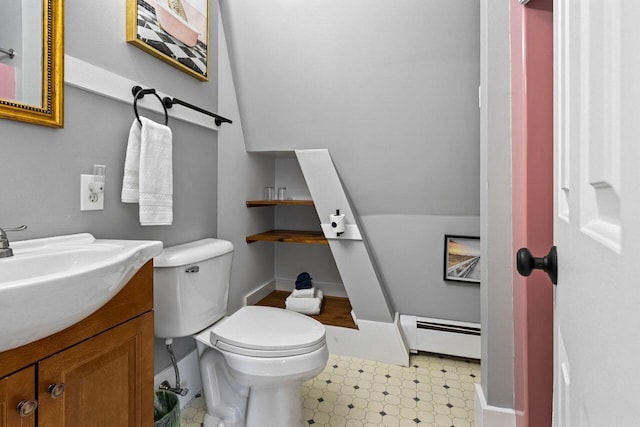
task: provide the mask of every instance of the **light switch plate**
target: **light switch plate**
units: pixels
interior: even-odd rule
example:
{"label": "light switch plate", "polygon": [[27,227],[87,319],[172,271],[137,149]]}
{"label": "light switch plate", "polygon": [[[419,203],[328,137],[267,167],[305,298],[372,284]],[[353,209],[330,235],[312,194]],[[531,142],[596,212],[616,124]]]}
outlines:
{"label": "light switch plate", "polygon": [[104,193],[92,193],[89,189],[89,184],[94,181],[95,175],[91,175],[81,174],[81,178],[80,199],[81,197],[80,209],[81,211],[96,210],[104,210]]}

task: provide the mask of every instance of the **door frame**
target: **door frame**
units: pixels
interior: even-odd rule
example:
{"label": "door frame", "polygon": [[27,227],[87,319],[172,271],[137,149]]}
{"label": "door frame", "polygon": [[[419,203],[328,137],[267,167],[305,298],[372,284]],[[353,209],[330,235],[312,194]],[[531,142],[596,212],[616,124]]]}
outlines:
{"label": "door frame", "polygon": [[[536,257],[544,256],[553,244],[553,0],[534,0],[523,6],[516,0],[512,0],[510,13],[512,104],[512,179],[513,245],[514,251],[527,246]],[[514,380],[516,423],[517,427],[550,426],[552,421],[553,387],[553,286],[549,278],[542,271],[537,271],[527,278],[520,276],[514,267],[513,287],[514,307]]]}

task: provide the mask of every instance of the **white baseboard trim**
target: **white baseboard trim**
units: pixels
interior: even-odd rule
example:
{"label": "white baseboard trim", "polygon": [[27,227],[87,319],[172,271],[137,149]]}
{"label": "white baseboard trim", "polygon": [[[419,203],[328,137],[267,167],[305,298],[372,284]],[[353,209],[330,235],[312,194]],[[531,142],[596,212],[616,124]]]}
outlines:
{"label": "white baseboard trim", "polygon": [[276,283],[273,279],[256,288],[244,297],[243,305],[254,305],[275,290],[276,290]]}
{"label": "white baseboard trim", "polygon": [[412,352],[423,351],[475,359],[481,359],[481,347],[480,324],[475,323],[429,318],[402,314],[399,319],[405,336]]}
{"label": "white baseboard trim", "polygon": [[475,427],[515,427],[516,425],[515,411],[512,409],[497,407],[488,405],[481,385],[476,384],[475,411]]}
{"label": "white baseboard trim", "polygon": [[[348,298],[344,285],[342,283],[322,282],[314,280],[313,283],[314,287],[323,291],[324,295],[329,296]],[[276,278],[276,290],[291,291],[295,288],[295,279]]]}
{"label": "white baseboard trim", "polygon": [[[202,392],[202,387],[198,359],[197,350],[194,350],[188,354],[177,362],[180,374],[181,386],[189,389],[187,396],[178,396],[181,409],[198,394]],[[158,390],[160,384],[166,380],[173,386],[175,386],[175,374],[172,366],[170,366],[154,376],[154,389]]]}
{"label": "white baseboard trim", "polygon": [[399,322],[399,315],[396,315],[395,321],[391,323],[361,320],[356,320],[359,329],[354,329],[325,325],[327,344],[330,353],[345,356],[355,357],[378,361],[385,363],[405,366],[409,366],[409,349],[404,339]]}

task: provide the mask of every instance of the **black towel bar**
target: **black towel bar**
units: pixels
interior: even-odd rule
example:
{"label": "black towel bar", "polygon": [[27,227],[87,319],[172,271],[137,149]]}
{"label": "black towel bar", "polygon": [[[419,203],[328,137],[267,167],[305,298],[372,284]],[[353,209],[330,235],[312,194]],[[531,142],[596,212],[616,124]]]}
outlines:
{"label": "black towel bar", "polygon": [[163,103],[166,108],[170,108],[176,104],[181,105],[212,117],[214,117],[216,126],[219,126],[223,123],[232,123],[231,120],[191,104],[176,98],[163,97]]}
{"label": "black towel bar", "polygon": [[[167,110],[176,104],[181,105],[199,112],[210,116],[214,118],[216,126],[219,126],[223,123],[232,123],[232,120],[226,118],[219,115],[196,106],[176,98],[164,97],[162,100],[156,93],[155,89],[143,89],[139,86],[134,86],[131,91],[136,99],[141,98],[146,94],[153,94],[161,100],[165,113],[168,118]],[[137,110],[136,112],[136,117],[138,117]],[[134,102],[134,110],[135,108],[135,100]]]}

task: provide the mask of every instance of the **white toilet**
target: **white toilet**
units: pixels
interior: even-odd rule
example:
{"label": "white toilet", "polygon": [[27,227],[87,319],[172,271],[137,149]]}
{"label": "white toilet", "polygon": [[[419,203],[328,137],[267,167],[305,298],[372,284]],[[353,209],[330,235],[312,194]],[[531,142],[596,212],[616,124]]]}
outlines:
{"label": "white toilet", "polygon": [[228,240],[204,239],[198,241],[166,248],[154,260],[154,289],[155,335],[160,338],[171,338],[193,336],[197,341],[203,389],[207,410],[203,427],[298,427],[302,426],[301,413],[300,384],[322,372],[328,359],[324,325],[309,317],[283,309],[257,306],[245,306],[226,318],[226,313],[233,246]]}

